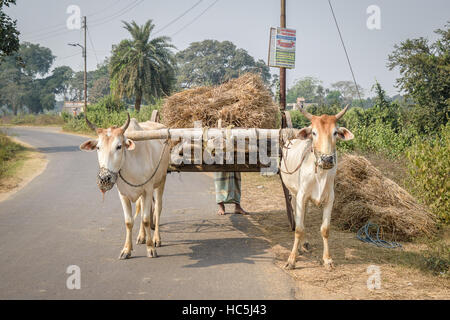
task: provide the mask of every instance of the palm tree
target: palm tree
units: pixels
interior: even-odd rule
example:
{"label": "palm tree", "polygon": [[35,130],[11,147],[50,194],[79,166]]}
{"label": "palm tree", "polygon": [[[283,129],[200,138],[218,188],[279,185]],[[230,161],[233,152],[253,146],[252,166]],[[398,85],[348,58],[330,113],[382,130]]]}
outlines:
{"label": "palm tree", "polygon": [[118,45],[113,47],[112,55],[110,65],[111,90],[113,94],[121,98],[125,96],[129,98],[135,97],[135,110],[139,112],[141,104],[143,98],[149,101],[153,99],[169,94],[171,88],[175,77],[174,69],[176,65],[174,55],[171,50],[174,46],[170,43],[170,38],[165,36],[157,37],[150,40],[150,35],[155,26],[150,19],[149,20],[142,26],[137,25],[135,21],[128,23],[123,21],[125,29],[130,32],[132,39],[122,40]]}

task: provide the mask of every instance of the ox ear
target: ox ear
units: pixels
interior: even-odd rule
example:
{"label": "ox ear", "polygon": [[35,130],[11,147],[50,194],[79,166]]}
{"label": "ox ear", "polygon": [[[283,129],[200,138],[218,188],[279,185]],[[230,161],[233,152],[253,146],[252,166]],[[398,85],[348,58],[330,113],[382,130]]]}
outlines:
{"label": "ox ear", "polygon": [[346,141],[348,140],[352,140],[354,137],[353,133],[344,127],[339,127],[337,131],[338,135],[338,139]]}
{"label": "ox ear", "polygon": [[305,127],[307,128],[302,128],[298,133],[297,137],[302,140],[311,139],[312,128],[310,127]]}
{"label": "ox ear", "polygon": [[92,151],[96,150],[96,145],[97,147],[98,140],[90,140],[86,141],[79,146],[80,150],[85,151]]}
{"label": "ox ear", "polygon": [[127,150],[131,151],[135,149],[135,144],[133,140],[127,139],[126,139],[125,143]]}

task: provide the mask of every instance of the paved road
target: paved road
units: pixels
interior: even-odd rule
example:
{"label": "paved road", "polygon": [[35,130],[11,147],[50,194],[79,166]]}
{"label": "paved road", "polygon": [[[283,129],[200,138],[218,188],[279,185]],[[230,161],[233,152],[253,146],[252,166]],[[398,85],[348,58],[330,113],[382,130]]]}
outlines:
{"label": "paved road", "polygon": [[[103,203],[95,182],[97,167],[96,153],[79,152],[78,145],[86,139],[75,135],[59,134],[49,129],[11,128],[6,130],[46,154],[49,160],[46,170],[23,189],[0,204],[0,298],[75,299],[293,299],[295,294],[294,282],[281,270],[274,266],[268,243],[262,239],[247,235],[251,224],[247,218],[239,215],[229,215],[222,217],[216,215],[212,179],[205,174],[169,174],[166,186],[161,224],[162,247],[158,248],[159,257],[155,259],[147,258],[145,245],[135,245],[132,258],[124,261],[117,258],[123,245],[125,234],[122,211],[116,189],[108,192]],[[67,275],[66,270],[69,265],[78,265],[81,271],[81,290],[69,290],[66,286]],[[134,240],[139,228],[134,227]]]}

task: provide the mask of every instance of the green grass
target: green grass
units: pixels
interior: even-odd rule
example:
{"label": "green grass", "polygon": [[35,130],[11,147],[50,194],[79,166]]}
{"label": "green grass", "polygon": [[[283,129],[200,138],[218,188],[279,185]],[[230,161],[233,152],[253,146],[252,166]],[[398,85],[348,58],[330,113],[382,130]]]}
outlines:
{"label": "green grass", "polygon": [[0,131],[0,179],[13,175],[16,170],[21,164],[24,160],[25,147],[12,141],[4,132]]}
{"label": "green grass", "polygon": [[25,115],[9,116],[5,116],[0,119],[0,124],[5,125],[22,125],[43,126],[62,126],[64,123],[64,119],[60,115],[52,114],[23,114]]}

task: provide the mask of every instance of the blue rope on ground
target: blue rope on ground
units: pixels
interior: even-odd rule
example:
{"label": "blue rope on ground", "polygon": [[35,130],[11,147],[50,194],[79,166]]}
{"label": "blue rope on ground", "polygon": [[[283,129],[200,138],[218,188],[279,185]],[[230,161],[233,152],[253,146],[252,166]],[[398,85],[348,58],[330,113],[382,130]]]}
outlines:
{"label": "blue rope on ground", "polygon": [[[391,242],[383,240],[379,238],[380,227],[376,224],[372,223],[369,221],[362,227],[358,230],[357,235],[356,235],[358,239],[364,242],[373,244],[379,247],[387,248],[391,248],[402,247],[401,243],[395,242]],[[376,227],[376,238],[374,239],[370,234],[370,230],[369,230],[371,226]]]}

